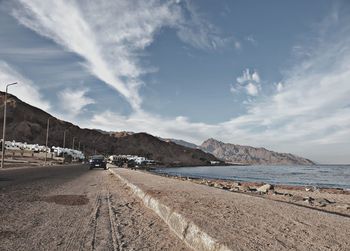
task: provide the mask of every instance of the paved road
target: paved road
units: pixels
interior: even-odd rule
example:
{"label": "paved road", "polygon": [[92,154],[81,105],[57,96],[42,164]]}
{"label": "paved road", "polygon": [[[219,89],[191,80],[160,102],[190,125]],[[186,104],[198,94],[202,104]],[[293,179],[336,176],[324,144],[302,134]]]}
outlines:
{"label": "paved road", "polygon": [[88,170],[87,166],[76,165],[74,166],[46,167],[25,168],[0,170],[0,250],[184,250],[188,249],[168,228],[154,213],[144,207],[119,180],[107,171],[100,169]]}

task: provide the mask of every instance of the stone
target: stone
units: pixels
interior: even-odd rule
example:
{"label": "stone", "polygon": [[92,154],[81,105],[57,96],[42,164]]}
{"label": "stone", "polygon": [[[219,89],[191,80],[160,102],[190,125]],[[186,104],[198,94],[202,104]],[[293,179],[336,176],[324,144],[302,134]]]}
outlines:
{"label": "stone", "polygon": [[233,187],[229,189],[229,191],[234,192],[235,191],[239,191],[239,187]]}
{"label": "stone", "polygon": [[318,198],[314,200],[316,201],[314,202],[318,203],[319,206],[322,207],[326,206],[335,202],[332,202],[326,199],[322,198]]}
{"label": "stone", "polygon": [[298,195],[295,195],[290,199],[295,202],[304,201],[304,198],[303,197]]}
{"label": "stone", "polygon": [[303,200],[304,202],[309,204],[313,204],[313,203],[315,199],[311,197],[304,197]]}
{"label": "stone", "polygon": [[250,191],[250,187],[248,186],[237,186],[236,188],[240,191],[246,192]]}
{"label": "stone", "polygon": [[276,195],[280,195],[285,196],[292,197],[293,195],[289,193],[286,193],[275,191],[271,194]]}
{"label": "stone", "polygon": [[218,183],[214,183],[214,187],[217,188],[223,189],[222,188],[224,187],[222,185]]}
{"label": "stone", "polygon": [[270,190],[273,190],[274,189],[273,185],[267,184],[266,184],[262,186],[258,188],[257,187],[257,191],[262,193],[266,193]]}

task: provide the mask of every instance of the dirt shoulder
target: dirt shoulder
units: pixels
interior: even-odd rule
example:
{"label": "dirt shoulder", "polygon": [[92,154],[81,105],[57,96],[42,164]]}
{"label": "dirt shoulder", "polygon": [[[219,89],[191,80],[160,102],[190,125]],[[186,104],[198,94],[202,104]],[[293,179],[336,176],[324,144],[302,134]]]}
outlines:
{"label": "dirt shoulder", "polygon": [[171,232],[165,224],[150,210],[144,207],[137,198],[112,175],[107,171],[100,169],[88,170],[87,166],[62,166],[56,167],[25,168],[0,172],[0,223],[0,250],[188,250],[187,246]]}

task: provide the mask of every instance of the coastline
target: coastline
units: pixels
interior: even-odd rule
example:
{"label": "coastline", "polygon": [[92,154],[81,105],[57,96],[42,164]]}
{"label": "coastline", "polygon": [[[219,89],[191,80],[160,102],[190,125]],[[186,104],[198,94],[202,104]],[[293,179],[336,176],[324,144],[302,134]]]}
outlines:
{"label": "coastline", "polygon": [[[145,205],[159,215],[174,232],[191,247],[200,250],[295,250],[320,250],[326,247],[335,247],[339,250],[346,250],[350,243],[348,238],[350,231],[350,195],[342,194],[314,190],[316,191],[289,190],[285,192],[279,187],[266,187],[266,192],[262,191],[260,186],[253,192],[253,183],[251,183],[248,191],[242,191],[248,184],[236,183],[242,190],[235,191],[234,187],[228,188],[235,182],[230,181],[182,178],[165,175],[160,175],[143,170],[134,170],[122,168],[111,168],[110,171],[114,173]],[[291,198],[296,201],[283,200]]]}
{"label": "coastline", "polygon": [[[320,187],[300,185],[274,184],[269,184],[262,182],[238,181],[226,179],[217,179],[193,177],[178,176],[155,172],[154,170],[143,170],[144,172],[163,177],[176,180],[187,181],[198,184],[211,187],[229,192],[246,194],[271,200],[284,202],[300,206],[343,215],[343,216],[350,217],[350,189],[327,187]],[[267,189],[258,189],[264,187],[265,186],[270,188]]]}

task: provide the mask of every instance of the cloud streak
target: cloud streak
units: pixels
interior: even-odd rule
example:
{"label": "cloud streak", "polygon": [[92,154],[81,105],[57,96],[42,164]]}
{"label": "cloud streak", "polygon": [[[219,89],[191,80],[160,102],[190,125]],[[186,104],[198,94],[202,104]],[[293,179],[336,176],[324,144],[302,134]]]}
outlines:
{"label": "cloud streak", "polygon": [[51,2],[45,2],[38,0],[18,0],[18,8],[13,9],[13,15],[20,23],[41,35],[49,38],[66,49],[79,55],[85,60],[85,65],[93,75],[114,88],[123,95],[135,110],[139,109],[142,101],[138,91],[142,82],[139,76],[147,72],[139,63],[137,54],[151,43],[156,32],[164,25],[172,25],[179,15],[176,6],[169,4],[161,4],[157,1],[101,1],[97,2],[91,1],[80,2],[59,0]]}
{"label": "cloud streak", "polygon": [[134,0],[130,1],[73,1],[59,0],[51,2],[44,2],[40,0],[17,0],[17,7],[12,9],[12,14],[21,24],[50,39],[60,45],[66,50],[77,54],[83,58],[85,67],[96,77],[117,90],[127,100],[134,110],[139,110],[143,101],[138,89],[144,84],[140,77],[153,69],[140,63],[139,58],[143,50],[152,43],[157,32],[164,27],[169,27],[177,30],[179,38],[197,48],[203,49],[221,47],[226,41],[221,38],[213,25],[203,19],[193,4],[187,1],[182,2],[153,0],[149,1]]}
{"label": "cloud streak", "polygon": [[[349,144],[350,132],[350,87],[349,83],[350,75],[350,26],[345,21],[338,25],[338,30],[316,43],[310,44],[310,48],[303,48],[309,52],[304,59],[298,61],[290,70],[285,73],[281,83],[277,84],[275,92],[269,96],[262,97],[258,100],[249,103],[245,114],[217,124],[195,123],[184,117],[166,118],[144,112],[133,114],[129,116],[121,116],[110,111],[93,117],[92,122],[106,128],[112,129],[145,131],[166,137],[175,137],[199,143],[209,137],[214,137],[227,142],[269,147],[281,151],[290,151],[326,163],[332,162],[345,163],[349,161],[348,154],[350,148]],[[260,84],[261,80],[259,74],[255,71],[245,70],[241,76],[236,79],[239,86],[246,86],[250,83]],[[337,160],[331,157],[337,155]]]}
{"label": "cloud streak", "polygon": [[61,106],[66,113],[64,113],[70,117],[72,117],[76,116],[80,113],[81,113],[84,107],[90,104],[94,104],[95,102],[94,100],[86,96],[88,89],[72,89],[68,88],[63,90],[58,94]]}
{"label": "cloud streak", "polygon": [[49,102],[45,100],[42,96],[34,83],[30,80],[23,76],[14,68],[4,61],[0,61],[0,77],[1,89],[5,91],[6,85],[14,82],[18,82],[18,85],[11,86],[9,93],[13,94],[25,102],[29,103],[29,104],[40,108],[47,111],[50,107]]}
{"label": "cloud streak", "polygon": [[[248,103],[245,114],[217,124],[196,123],[185,117],[179,116],[175,118],[161,116],[144,111],[139,90],[142,83],[141,76],[149,71],[139,60],[141,54],[153,41],[157,33],[164,27],[170,27],[176,30],[181,40],[199,49],[214,49],[224,44],[225,39],[221,39],[215,27],[208,25],[188,1],[183,3],[154,1],[104,1],[96,3],[92,1],[83,2],[58,0],[49,3],[37,0],[18,0],[19,7],[12,12],[19,22],[43,36],[48,37],[67,50],[81,56],[87,69],[95,76],[118,91],[133,106],[133,112],[126,116],[110,111],[94,115],[88,126],[112,130],[145,131],[163,137],[181,138],[198,143],[209,137],[215,137],[223,141],[262,146],[298,153],[308,152],[308,157],[327,162],[327,154],[320,156],[318,152],[325,153],[327,148],[334,146],[340,155],[339,162],[348,160],[350,129],[350,86],[348,81],[350,77],[350,24],[339,15],[322,25],[322,34],[309,47],[298,49],[300,57],[291,69],[283,73],[282,84],[277,84],[275,92],[268,96],[261,95],[261,79],[257,71],[246,69],[231,87],[231,92],[244,92],[249,96],[260,96]],[[93,100],[86,99],[84,91],[78,94],[79,105],[75,112],[77,113]],[[11,72],[6,65],[2,65],[3,76],[15,75],[31,85],[32,83],[16,72]]]}

